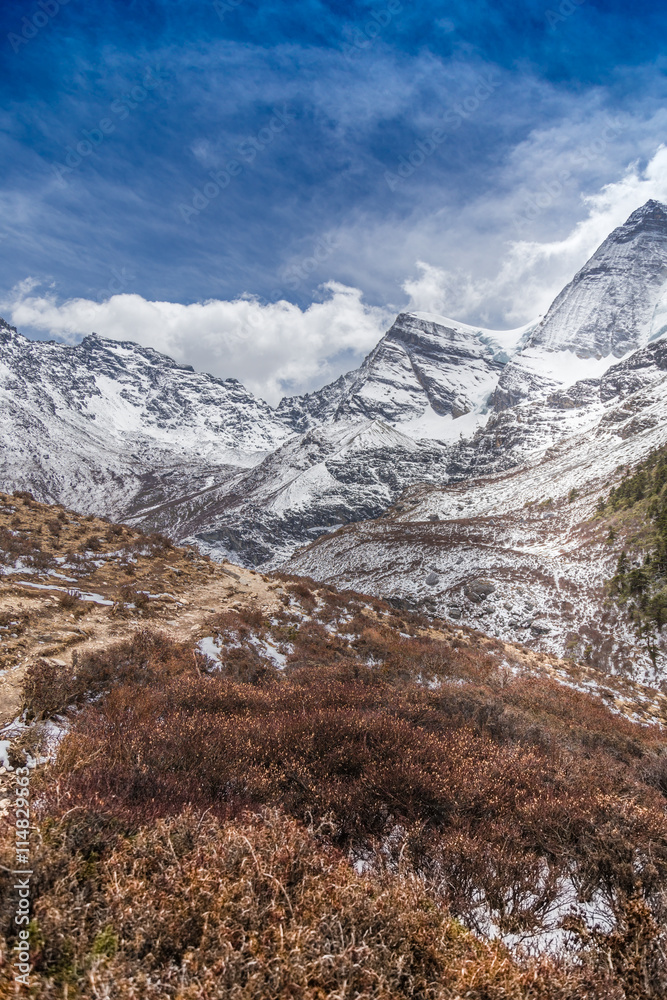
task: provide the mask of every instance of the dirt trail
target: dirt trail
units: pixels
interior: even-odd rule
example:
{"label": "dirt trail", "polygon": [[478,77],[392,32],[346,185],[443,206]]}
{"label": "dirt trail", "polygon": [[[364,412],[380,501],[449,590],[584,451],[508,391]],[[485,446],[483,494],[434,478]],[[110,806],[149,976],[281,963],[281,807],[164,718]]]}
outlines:
{"label": "dirt trail", "polygon": [[228,564],[215,564],[192,549],[178,548],[161,535],[149,535],[125,525],[116,525],[97,517],[38,502],[25,492],[11,495],[0,493],[0,739],[3,729],[20,713],[22,684],[27,668],[39,658],[62,664],[71,663],[73,653],[95,650],[123,639],[136,629],[157,628],[179,641],[199,638],[210,615],[238,604],[253,603],[268,610],[277,604],[282,585],[260,574]]}
{"label": "dirt trail", "polygon": [[[169,540],[55,506],[42,505],[24,495],[10,496],[0,493],[0,733],[20,715],[24,672],[39,658],[70,665],[74,652],[93,651],[121,641],[137,629],[157,629],[178,641],[194,641],[208,635],[207,623],[215,613],[250,603],[268,611],[278,608],[285,589],[280,581],[228,563],[215,564],[192,549],[174,547]],[[433,636],[456,633],[458,643],[486,649],[529,674],[547,676],[603,698],[618,711],[638,721],[667,723],[667,699],[664,694],[623,678],[603,675],[582,663],[574,663],[485,636],[467,627],[434,623],[427,629]]]}
{"label": "dirt trail", "polygon": [[249,603],[270,611],[278,605],[281,585],[256,573],[238,567],[228,566],[213,568],[207,580],[193,584],[174,595],[178,601],[155,600],[149,603],[149,614],[119,614],[117,608],[91,603],[86,604],[86,613],[80,617],[61,607],[59,600],[62,591],[45,589],[34,596],[26,593],[20,582],[0,587],[0,610],[17,621],[27,618],[29,625],[22,637],[21,661],[0,673],[0,731],[16,718],[20,710],[23,678],[28,667],[38,659],[46,659],[62,664],[71,663],[73,653],[93,651],[120,641],[136,630],[148,628],[159,630],[177,641],[193,641],[206,635],[206,621],[215,613],[243,604]]}

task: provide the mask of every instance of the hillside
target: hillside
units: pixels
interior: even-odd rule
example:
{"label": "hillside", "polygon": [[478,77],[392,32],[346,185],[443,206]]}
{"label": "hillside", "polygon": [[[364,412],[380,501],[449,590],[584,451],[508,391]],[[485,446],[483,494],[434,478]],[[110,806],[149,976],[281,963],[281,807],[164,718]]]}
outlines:
{"label": "hillside", "polygon": [[667,874],[667,828],[664,809],[667,700],[661,692],[481,634],[467,627],[402,610],[376,598],[280,574],[264,576],[175,547],[169,540],[37,502],[26,495],[0,497],[3,739],[6,824],[0,834],[0,949],[6,957],[12,945],[14,837],[11,769],[28,762],[31,768],[34,997],[97,997],[105,995],[188,998],[296,996],[314,1000],[327,996],[532,998],[617,1000],[664,996],[664,879]]}
{"label": "hillside", "polygon": [[610,591],[627,611],[655,669],[665,652],[664,631],[667,618],[667,447],[659,448],[633,470],[627,470],[619,485],[611,490],[608,496],[599,498],[596,511],[598,516],[610,520],[609,543],[622,545],[615,574],[611,582]]}
{"label": "hillside", "polygon": [[493,417],[471,445],[461,445],[461,468],[467,469],[465,479],[444,485],[425,484],[409,488],[380,518],[340,528],[296,552],[285,565],[291,571],[421,607],[452,620],[472,625],[508,641],[519,640],[540,650],[581,658],[604,670],[651,676],[655,665],[624,609],[610,601],[607,583],[614,572],[624,535],[613,545],[608,542],[609,524],[596,516],[597,498],[653,450],[664,446],[667,430],[667,342],[660,340],[610,368],[600,380],[587,380],[545,400],[527,400]]}
{"label": "hillside", "polygon": [[[667,343],[664,326],[667,208],[650,201],[611,234],[538,322],[504,334],[421,313],[402,313],[360,367],[317,392],[269,406],[232,379],[218,380],[135,344],[90,336],[77,346],[32,342],[5,324],[0,331],[1,465],[0,522],[0,970],[0,985],[10,987],[12,949],[30,940],[34,998],[219,1000],[269,997],[467,1000],[656,1000],[666,995],[667,691],[665,679],[665,449],[667,445]],[[14,865],[31,861],[30,937],[16,939]],[[28,854],[18,845],[17,829],[30,829]]]}

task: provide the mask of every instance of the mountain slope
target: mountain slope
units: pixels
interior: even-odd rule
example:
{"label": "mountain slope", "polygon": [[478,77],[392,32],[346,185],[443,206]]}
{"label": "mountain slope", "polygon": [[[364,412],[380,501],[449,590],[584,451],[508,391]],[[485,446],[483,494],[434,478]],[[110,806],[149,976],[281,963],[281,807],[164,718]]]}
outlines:
{"label": "mountain slope", "polygon": [[29,341],[4,323],[0,337],[0,396],[4,402],[0,427],[4,442],[0,486],[33,490],[41,499],[91,504],[99,512],[170,531],[177,539],[194,538],[219,555],[233,553],[252,564],[276,562],[319,531],[338,524],[378,515],[409,484],[441,478],[446,462],[447,440],[484,423],[485,403],[507,356],[486,331],[404,313],[360,368],[311,396],[284,400],[275,410],[246,391],[235,379],[221,380],[195,372],[154,351],[91,336],[75,347]]}
{"label": "mountain slope", "polygon": [[549,350],[571,350],[580,358],[613,356],[619,358],[647,343],[665,330],[653,325],[656,305],[667,278],[667,209],[657,201],[651,200],[631,214],[626,223],[613,231],[591,258],[557,297],[544,318],[528,340],[528,347],[543,347]]}
{"label": "mountain slope", "polygon": [[357,371],[349,373],[318,392],[281,401],[277,411],[300,430],[327,421],[341,421],[381,419],[416,437],[423,436],[442,440],[458,436],[460,431],[454,422],[462,416],[483,409],[503,367],[509,359],[508,352],[529,328],[502,333],[480,329],[424,313],[400,313],[393,325]]}
{"label": "mountain slope", "polygon": [[286,563],[290,571],[432,609],[435,613],[484,628],[488,633],[566,655],[584,655],[601,669],[632,670],[653,668],[629,618],[609,604],[606,584],[614,572],[622,539],[613,545],[607,543],[609,524],[594,520],[597,499],[630,466],[667,441],[667,341],[660,340],[611,368],[602,379],[576,384],[567,397],[557,397],[549,404],[526,402],[500,414],[468,446],[469,474],[448,485],[412,487],[381,519],[341,529],[298,552]]}
{"label": "mountain slope", "polygon": [[221,489],[208,491],[205,507],[184,523],[180,509],[174,512],[181,522],[182,530],[212,553],[226,552],[257,564],[276,565],[289,556],[298,545],[340,525],[377,516],[391,504],[407,486],[417,482],[440,482],[448,451],[437,443],[417,442],[376,418],[362,423],[340,422],[314,428],[278,449],[257,466]]}
{"label": "mountain slope", "polygon": [[255,464],[292,434],[267,404],[253,396],[236,379],[223,380],[193,371],[150,349],[91,336],[75,346],[30,341],[4,323],[0,329],[0,433],[3,443],[0,470],[0,486],[34,490],[42,499],[87,504],[104,514],[127,515],[137,497],[156,490],[194,492],[215,480],[227,480],[238,470]]}
{"label": "mountain slope", "polygon": [[[30,995],[38,1000],[61,996],[226,999],[364,997],[368,1000],[450,1000],[462,996],[499,1000],[663,1000],[667,980],[662,946],[666,928],[667,818],[665,811],[666,694],[594,671],[486,637],[470,629],[393,608],[383,601],[279,574],[273,578],[205,560],[162,539],[30,499],[0,494],[0,772],[0,949],[5,956],[26,950],[17,935],[17,867],[31,866]],[[0,962],[1,995],[15,994],[15,965]],[[30,809],[29,831],[17,839],[16,819]]]}
{"label": "mountain slope", "polygon": [[651,199],[631,215],[624,225],[614,230],[554,301],[544,318],[531,333],[523,350],[514,357],[501,376],[492,400],[496,409],[502,409],[530,396],[535,398],[588,377],[600,377],[609,365],[661,336],[667,329],[664,296],[667,279],[667,207]]}

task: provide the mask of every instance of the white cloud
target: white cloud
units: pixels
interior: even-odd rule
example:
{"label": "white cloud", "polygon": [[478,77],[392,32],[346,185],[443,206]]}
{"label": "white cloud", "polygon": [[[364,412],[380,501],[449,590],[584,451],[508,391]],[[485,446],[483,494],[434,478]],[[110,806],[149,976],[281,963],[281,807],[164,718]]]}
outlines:
{"label": "white cloud", "polygon": [[[54,289],[44,290],[32,280],[21,282],[0,304],[0,311],[24,333],[48,334],[73,344],[92,331],[115,340],[129,340],[160,350],[179,361],[223,377],[235,377],[260,396],[275,404],[282,395],[300,393],[320,386],[353,367],[373,348],[391,323],[398,307],[424,311],[502,329],[515,328],[544,313],[555,296],[612,230],[651,197],[667,203],[667,147],[660,146],[642,167],[636,163],[626,167],[620,180],[604,184],[596,193],[580,197],[579,221],[571,221],[568,232],[559,239],[512,239],[503,246],[498,242],[484,254],[478,243],[478,273],[473,273],[468,252],[459,269],[418,259],[416,274],[401,283],[410,304],[389,309],[367,305],[360,290],[334,281],[321,285],[321,299],[304,310],[285,300],[266,305],[249,295],[232,301],[212,300],[190,304],[146,300],[138,294],[117,294],[102,302],[79,298],[60,302]],[[504,232],[519,204],[513,192],[495,202],[494,235],[504,220]],[[463,220],[455,242],[463,248],[474,227],[469,217]],[[392,245],[389,232],[374,232],[373,251]],[[345,255],[350,234],[341,234],[333,244]],[[473,214],[485,214],[482,199],[473,206]],[[418,256],[416,236],[407,251]]]}
{"label": "white cloud", "polygon": [[251,296],[231,301],[212,300],[187,305],[161,301],[149,301],[136,294],[118,294],[103,302],[78,298],[59,303],[53,292],[39,294],[37,285],[30,279],[15,287],[0,307],[21,332],[44,332],[73,344],[92,331],[110,339],[131,341],[159,350],[181,362],[222,377],[235,377],[260,396],[275,404],[281,396],[317,387],[339,374],[342,368],[353,368],[381,337],[393,317],[383,309],[366,306],[359,290],[331,282],[323,287],[324,299],[303,310],[287,301],[264,305]]}
{"label": "white cloud", "polygon": [[518,326],[544,313],[558,293],[615,227],[622,224],[632,212],[651,198],[667,203],[667,147],[661,145],[643,169],[636,163],[630,165],[619,181],[606,184],[597,193],[581,198],[587,214],[564,238],[552,241],[513,240],[507,243],[502,263],[494,275],[479,279],[464,270],[453,271],[422,261],[417,262],[418,275],[405,281],[402,286],[410,300],[409,309],[435,312],[462,320],[475,315],[502,316],[508,326]]}

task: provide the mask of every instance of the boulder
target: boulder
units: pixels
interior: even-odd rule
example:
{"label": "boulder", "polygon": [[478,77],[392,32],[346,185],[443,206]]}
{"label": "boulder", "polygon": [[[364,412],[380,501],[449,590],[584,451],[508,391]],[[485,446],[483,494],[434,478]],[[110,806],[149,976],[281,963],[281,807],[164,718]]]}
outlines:
{"label": "boulder", "polygon": [[531,627],[531,631],[537,635],[543,635],[547,634],[551,632],[551,627],[541,622],[533,622],[530,627]]}
{"label": "boulder", "polygon": [[480,603],[486,600],[489,595],[495,592],[496,588],[492,582],[486,579],[481,579],[472,581],[465,585],[464,590],[466,597],[474,603]]}

